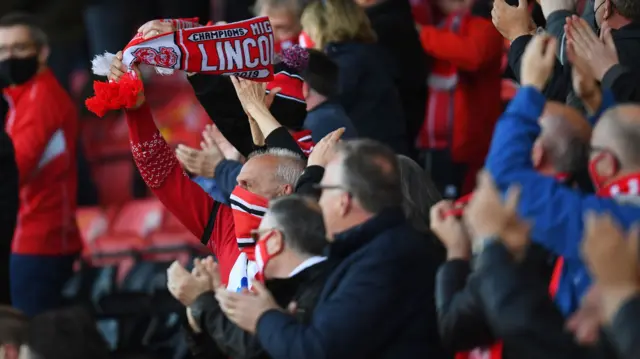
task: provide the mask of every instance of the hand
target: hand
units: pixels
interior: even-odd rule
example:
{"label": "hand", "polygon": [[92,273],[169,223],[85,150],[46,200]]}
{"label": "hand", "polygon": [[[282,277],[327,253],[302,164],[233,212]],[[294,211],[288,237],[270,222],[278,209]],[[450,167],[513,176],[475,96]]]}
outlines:
{"label": "hand", "polygon": [[177,30],[174,25],[173,21],[156,20],[152,20],[147,22],[140,27],[137,32],[142,34],[144,39],[147,39],[151,37],[166,33],[173,32]]}
{"label": "hand", "polygon": [[573,333],[578,343],[585,346],[593,346],[598,342],[600,330],[602,323],[602,291],[594,285],[587,292],[583,298],[579,309],[567,320],[566,325],[567,329]]}
{"label": "hand", "polygon": [[541,34],[533,37],[527,46],[523,55],[521,69],[521,86],[533,86],[541,92],[552,75],[556,60],[557,42],[555,38],[545,34]]}
{"label": "hand", "polygon": [[210,150],[213,148],[213,145],[217,146],[220,151],[225,159],[243,162],[243,157],[238,151],[224,136],[219,130],[215,124],[208,124],[202,132],[202,136],[204,140],[201,144],[201,148],[204,150],[206,148]]}
{"label": "hand", "polygon": [[276,96],[282,89],[280,87],[276,87],[269,91],[269,93],[265,95],[264,99],[264,103],[266,107],[266,108],[270,109],[271,106]]}
{"label": "hand", "polygon": [[573,45],[569,44],[567,47],[567,55],[568,59],[572,64],[572,83],[575,94],[581,99],[587,110],[590,114],[594,114],[600,108],[602,101],[602,92],[595,78],[592,74],[588,66],[582,58],[577,57],[575,50]]}
{"label": "hand", "polygon": [[265,108],[265,99],[266,83],[257,82],[233,76],[232,75],[231,79],[239,99],[246,113],[255,118],[253,111]]}
{"label": "hand", "polygon": [[335,154],[335,146],[338,142],[343,134],[346,128],[340,128],[328,134],[317,143],[314,147],[308,159],[308,166],[316,165],[317,166],[325,167]]}
{"label": "hand", "polygon": [[432,206],[430,213],[430,225],[433,232],[440,240],[447,250],[447,260],[460,259],[468,260],[471,256],[471,243],[467,232],[461,219],[457,218],[452,215],[446,215],[446,213],[452,210],[454,205],[451,201],[443,200]]}
{"label": "hand", "polygon": [[576,9],[576,5],[577,1],[575,0],[538,0],[538,4],[539,3],[546,20],[550,14],[557,11],[562,10],[567,10],[572,12]]}
{"label": "hand", "polygon": [[212,256],[210,256],[205,259],[201,261],[202,267],[197,269],[202,271],[206,271],[207,274],[211,282],[212,287],[215,291],[220,288],[224,288],[218,268],[217,264]]}
{"label": "hand", "polygon": [[504,203],[491,177],[487,172],[483,170],[478,177],[478,184],[470,201],[465,209],[463,218],[475,240],[493,237],[498,237],[517,260],[522,258],[528,244],[528,226],[518,218],[517,211],[520,189],[513,185],[507,192],[506,199]]}
{"label": "hand", "polygon": [[520,36],[530,34],[535,28],[535,24],[532,29],[532,21],[528,9],[527,0],[519,0],[519,4],[517,7],[509,5],[503,0],[494,0],[493,8],[491,12],[493,24],[502,35],[511,42]]}
{"label": "hand", "polygon": [[604,30],[602,35],[603,39],[599,39],[586,21],[576,16],[568,19],[565,28],[565,32],[569,46],[571,46],[575,52],[575,58],[580,58],[588,67],[591,74],[596,80],[601,81],[610,68],[619,63],[616,47],[612,37],[610,29]]}
{"label": "hand", "polygon": [[[107,77],[110,82],[119,82],[120,78],[128,72],[126,67],[123,63],[123,54],[120,50],[114,57],[111,64],[110,69],[110,73]],[[144,90],[139,92],[138,97],[136,104],[133,109],[138,108],[145,102]],[[136,76],[141,79],[141,74],[136,64],[134,64],[131,69],[133,72],[133,76]]]}
{"label": "hand", "polygon": [[255,281],[252,283],[254,292],[237,293],[221,289],[216,290],[216,297],[222,310],[229,319],[244,330],[255,335],[258,320],[266,312],[274,309],[281,310],[270,293],[262,283]]}
{"label": "hand", "polygon": [[207,276],[195,276],[186,271],[176,260],[167,270],[167,285],[170,293],[185,306],[189,306],[203,293],[213,290],[211,279]]}
{"label": "hand", "polygon": [[215,170],[217,166],[224,158],[222,153],[218,147],[213,141],[211,137],[207,136],[201,144],[203,146],[201,150],[195,149],[181,144],[176,147],[176,155],[179,161],[186,170],[196,175],[208,178],[215,178]]}
{"label": "hand", "polygon": [[626,235],[609,214],[598,214],[590,212],[586,215],[585,231],[582,248],[583,257],[597,283],[603,288],[637,286],[639,277],[638,272],[639,266],[638,262],[639,248],[638,239],[640,235],[640,227],[636,225]]}

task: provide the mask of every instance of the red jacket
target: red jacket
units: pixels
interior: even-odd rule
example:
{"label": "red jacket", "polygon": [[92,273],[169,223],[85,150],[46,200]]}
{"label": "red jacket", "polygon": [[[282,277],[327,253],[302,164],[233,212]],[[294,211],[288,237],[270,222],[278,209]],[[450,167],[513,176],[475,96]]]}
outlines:
{"label": "red jacket", "polygon": [[10,106],[6,123],[6,129],[14,144],[20,184],[20,208],[18,216],[18,223],[12,244],[12,251],[19,254],[60,255],[77,253],[83,248],[76,222],[77,173],[76,160],[76,144],[78,133],[78,119],[74,103],[49,70],[45,70],[23,85],[7,87],[3,92]]}
{"label": "red jacket", "polygon": [[[198,238],[202,237],[210,216],[215,201],[197,184],[189,178],[180,165],[172,149],[163,138],[155,126],[149,106],[145,104],[139,109],[126,111],[133,157],[141,175],[147,185],[168,210],[190,231]],[[226,285],[232,268],[240,254],[236,238],[233,214],[230,207],[223,204],[219,206],[212,233],[207,245],[217,258],[222,281]]]}
{"label": "red jacket", "polygon": [[[453,31],[448,28],[440,28],[433,26],[423,26],[420,33],[421,42],[425,51],[434,58],[433,72],[443,69],[443,75],[456,80],[453,86],[453,112],[451,138],[449,145],[454,162],[481,166],[487,153],[495,124],[502,111],[501,96],[501,59],[503,52],[503,38],[495,28],[490,20],[468,14],[462,16],[457,30]],[[430,89],[430,103],[433,97]],[[425,141],[429,142],[425,135]]]}

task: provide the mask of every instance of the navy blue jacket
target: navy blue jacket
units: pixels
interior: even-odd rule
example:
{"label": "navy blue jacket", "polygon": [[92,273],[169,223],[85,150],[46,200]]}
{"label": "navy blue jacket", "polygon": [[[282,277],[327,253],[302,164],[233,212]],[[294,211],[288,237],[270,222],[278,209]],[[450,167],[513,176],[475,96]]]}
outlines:
{"label": "navy blue jacket", "polygon": [[391,147],[396,153],[407,155],[409,151],[405,117],[401,101],[394,79],[395,66],[391,57],[384,49],[375,44],[355,43],[336,43],[327,46],[326,53],[339,67],[339,80],[340,90],[338,100],[343,107],[356,128],[360,137],[373,139],[381,142]]}
{"label": "navy blue jacket", "polygon": [[311,323],[307,325],[300,324],[289,314],[276,310],[268,311],[259,319],[256,334],[262,346],[272,358],[285,359],[305,359],[444,358],[437,331],[434,298],[434,287],[435,275],[439,261],[430,259],[434,254],[432,242],[414,230],[406,220],[403,211],[399,208],[386,210],[364,223],[337,235],[328,252],[329,258],[341,261],[327,281],[315,308]]}
{"label": "navy blue jacket", "polygon": [[344,127],[345,131],[341,138],[345,140],[357,138],[357,132],[351,120],[341,105],[334,101],[329,100],[317,106],[308,112],[304,122],[304,128],[311,131],[313,141],[317,143],[328,134],[340,128]]}
{"label": "navy blue jacket", "polygon": [[530,154],[535,140],[541,131],[538,121],[547,100],[537,89],[531,87],[523,87],[518,92],[497,123],[485,167],[492,175],[500,191],[506,191],[510,185],[520,184],[522,189],[518,211],[520,215],[534,223],[531,233],[531,238],[554,253],[564,257],[564,267],[555,301],[566,316],[576,310],[580,300],[591,284],[591,279],[580,255],[584,226],[583,217],[586,211],[607,212],[626,229],[640,218],[640,207],[620,204],[613,199],[584,194],[566,187],[554,179],[537,173],[533,166]]}

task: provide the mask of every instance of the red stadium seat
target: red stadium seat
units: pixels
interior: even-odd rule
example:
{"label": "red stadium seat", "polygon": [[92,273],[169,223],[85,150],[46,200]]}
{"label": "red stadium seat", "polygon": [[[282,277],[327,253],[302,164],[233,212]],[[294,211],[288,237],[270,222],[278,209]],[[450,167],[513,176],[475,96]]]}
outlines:
{"label": "red stadium seat", "polygon": [[76,213],[76,218],[80,233],[84,242],[85,246],[87,246],[91,243],[98,237],[106,233],[109,224],[108,217],[102,209],[98,207],[85,207],[83,208],[79,208]]}
{"label": "red stadium seat", "polygon": [[138,200],[125,204],[120,210],[111,225],[110,234],[115,235],[134,235],[140,237],[145,237],[152,232],[159,228],[162,222],[164,214],[164,209],[161,203],[156,199],[146,199],[144,200]]}
{"label": "red stadium seat", "polygon": [[148,242],[143,238],[136,236],[105,235],[107,236],[98,237],[87,249],[84,255],[85,261],[96,267],[107,266],[118,266],[118,274],[117,276],[119,281],[126,276],[129,271],[140,258],[140,253],[148,246]]}

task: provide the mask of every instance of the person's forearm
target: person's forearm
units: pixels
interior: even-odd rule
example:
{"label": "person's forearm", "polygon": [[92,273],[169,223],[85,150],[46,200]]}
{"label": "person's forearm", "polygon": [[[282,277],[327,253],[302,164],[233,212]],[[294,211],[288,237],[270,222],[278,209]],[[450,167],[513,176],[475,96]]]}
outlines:
{"label": "person's forearm", "polygon": [[256,147],[261,147],[265,146],[265,137],[262,132],[258,124],[254,119],[250,118],[249,117],[249,121],[253,143]]}
{"label": "person's forearm", "polygon": [[258,125],[262,135],[266,138],[276,129],[282,126],[273,116],[265,106],[252,106],[249,112],[252,117]]}

